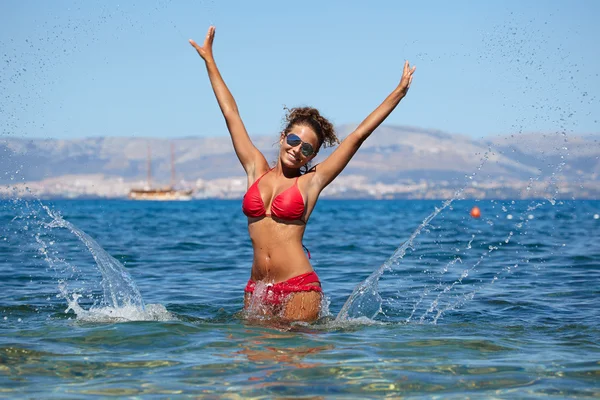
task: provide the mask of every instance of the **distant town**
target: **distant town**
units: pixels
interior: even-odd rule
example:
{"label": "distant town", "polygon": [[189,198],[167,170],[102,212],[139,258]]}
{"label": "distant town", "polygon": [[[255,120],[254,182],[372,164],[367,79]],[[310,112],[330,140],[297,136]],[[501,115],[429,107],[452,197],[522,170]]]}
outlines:
{"label": "distant town", "polygon": [[[555,198],[566,199],[600,199],[600,182],[592,182],[585,185],[563,182],[553,183],[546,180],[487,182],[480,182],[466,178],[461,182],[438,181],[430,182],[423,180],[417,181],[407,180],[400,183],[389,184],[378,182],[369,182],[366,177],[357,175],[342,175],[321,193],[323,198],[346,199],[444,199],[453,198],[458,192],[460,197],[482,199],[488,198],[499,199]],[[59,198],[72,199],[89,198],[126,199],[131,189],[145,187],[146,181],[127,181],[121,177],[113,177],[96,174],[94,175],[69,175],[31,182],[0,186],[0,197],[8,198],[13,197]],[[246,177],[232,177],[209,180],[199,179],[193,182],[183,181],[178,182],[177,186],[183,189],[192,189],[192,199],[241,199],[247,188]]]}

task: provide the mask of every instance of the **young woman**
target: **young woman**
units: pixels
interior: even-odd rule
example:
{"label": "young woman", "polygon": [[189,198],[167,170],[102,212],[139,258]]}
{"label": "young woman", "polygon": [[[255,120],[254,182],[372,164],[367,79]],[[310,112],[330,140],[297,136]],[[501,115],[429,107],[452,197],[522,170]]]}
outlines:
{"label": "young woman", "polygon": [[313,321],[318,318],[321,306],[322,292],[319,280],[303,250],[302,240],[307,222],[322,190],[338,176],[365,140],[386,118],[395,108],[406,94],[410,86],[415,68],[405,62],[402,77],[398,85],[392,92],[338,147],[326,160],[310,169],[306,166],[316,155],[322,145],[329,146],[338,142],[332,124],[319,114],[318,110],[308,107],[290,109],[286,117],[287,125],[279,137],[280,147],[276,165],[271,168],[263,155],[253,144],[244,126],[235,101],[222,78],[214,60],[212,48],[216,29],[210,26],[202,47],[190,39],[190,43],[204,60],[212,87],[230,133],[235,151],[247,175],[248,189],[241,206],[248,219],[248,229],[254,252],[251,276],[245,290],[245,308],[248,313],[277,317],[287,321]]}

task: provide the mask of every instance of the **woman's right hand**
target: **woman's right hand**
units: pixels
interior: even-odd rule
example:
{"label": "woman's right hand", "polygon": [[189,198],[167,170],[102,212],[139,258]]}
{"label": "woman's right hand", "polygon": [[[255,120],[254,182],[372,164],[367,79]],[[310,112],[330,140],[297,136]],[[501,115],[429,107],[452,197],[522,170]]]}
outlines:
{"label": "woman's right hand", "polygon": [[411,68],[408,60],[406,60],[404,65],[402,78],[398,86],[398,88],[404,97],[409,89],[413,79],[413,75],[416,69],[416,65]]}
{"label": "woman's right hand", "polygon": [[204,41],[203,46],[199,46],[195,41],[191,39],[189,40],[190,44],[194,47],[200,56],[206,61],[212,61],[213,59],[212,46],[214,38],[215,32],[215,26],[210,26]]}

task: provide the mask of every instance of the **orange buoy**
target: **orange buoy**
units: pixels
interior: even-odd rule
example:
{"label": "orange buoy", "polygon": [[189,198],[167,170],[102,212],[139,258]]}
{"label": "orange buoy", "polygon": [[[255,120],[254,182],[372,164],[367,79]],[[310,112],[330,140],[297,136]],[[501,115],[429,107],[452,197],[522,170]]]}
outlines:
{"label": "orange buoy", "polygon": [[479,208],[480,207],[475,206],[471,209],[470,213],[471,217],[475,218],[479,218],[481,216],[481,212]]}

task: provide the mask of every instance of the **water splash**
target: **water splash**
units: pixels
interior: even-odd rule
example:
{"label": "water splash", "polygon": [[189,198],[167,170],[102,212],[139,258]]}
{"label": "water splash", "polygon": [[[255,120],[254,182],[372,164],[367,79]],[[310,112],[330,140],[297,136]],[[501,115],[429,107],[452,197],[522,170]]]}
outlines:
{"label": "water splash", "polygon": [[[94,239],[61,216],[59,212],[45,205],[38,199],[32,201],[18,198],[10,202],[17,214],[10,223],[16,224],[14,233],[32,237],[34,241],[31,250],[36,251],[40,259],[56,274],[55,278],[58,283],[58,292],[55,298],[64,299],[67,303],[66,314],[73,312],[79,321],[101,323],[110,323],[126,321],[162,321],[178,319],[159,304],[145,304],[141,294],[134,280],[121,263],[107,253]],[[73,262],[65,258],[64,251],[65,246],[71,251],[78,240],[85,246],[84,254],[93,256],[95,271],[86,270],[83,264]],[[66,231],[75,237],[61,236],[60,231]]]}
{"label": "water splash", "polygon": [[380,279],[384,272],[391,270],[394,265],[399,265],[400,260],[403,258],[409,248],[413,248],[413,244],[415,239],[429,224],[438,214],[451,205],[461,192],[460,190],[452,199],[445,201],[441,207],[436,209],[419,225],[406,242],[405,242],[394,252],[390,258],[386,261],[364,281],[356,287],[339,312],[335,320],[339,322],[345,320],[361,318],[373,319],[377,315],[382,312],[382,299],[378,290],[378,284]]}
{"label": "water splash", "polygon": [[115,309],[127,307],[133,307],[143,312],[145,307],[143,299],[139,290],[134,280],[121,263],[107,253],[97,242],[84,232],[62,218],[62,216],[48,207],[42,204],[42,207],[53,220],[45,226],[49,228],[66,228],[72,233],[87,247],[94,259],[99,270],[102,275],[101,285],[104,293],[102,305],[114,308]]}
{"label": "water splash", "polygon": [[[465,185],[456,191],[453,197],[443,203],[441,207],[437,208],[419,225],[406,242],[396,249],[392,255],[387,261],[370,275],[367,279],[358,285],[347,300],[335,319],[337,322],[352,319],[363,318],[372,319],[379,314],[383,312],[382,307],[383,300],[379,293],[378,287],[379,281],[384,272],[392,270],[393,266],[399,265],[400,261],[404,256],[409,248],[414,249],[413,245],[415,239],[430,223],[437,215],[450,206],[455,200],[460,198],[467,185]],[[491,146],[482,156],[476,171],[466,176],[471,181],[487,162],[492,151]],[[472,240],[468,243],[471,244]]]}
{"label": "water splash", "polygon": [[[569,149],[564,146],[555,149],[560,156],[560,162],[550,166],[552,170],[548,180],[542,187],[542,194],[535,189],[533,195],[545,198],[542,202],[533,201],[505,238],[497,244],[489,245],[487,250],[483,252],[475,263],[460,272],[459,277],[449,283],[439,282],[433,287],[429,286],[425,287],[405,322],[410,322],[427,296],[434,293],[434,297],[417,320],[421,323],[430,322],[435,324],[447,311],[455,310],[474,298],[475,294],[485,286],[492,284],[504,273],[509,273],[528,260],[520,257],[518,261],[513,262],[513,266],[504,269],[495,274],[491,282],[475,285],[470,289],[461,288],[459,295],[449,295],[455,292],[478,266],[492,254],[513,240],[515,233],[519,235],[528,234],[524,228],[534,216],[531,212],[548,203],[554,206],[560,192],[559,177],[565,166],[565,152]],[[376,270],[364,281],[356,287],[336,317],[336,321],[341,321],[357,318],[373,319],[379,314],[384,314],[382,306],[383,300],[379,292],[379,281],[384,272],[392,270],[394,266],[399,264],[409,248],[414,249],[413,244],[414,240],[429,224],[440,212],[451,205],[469,185],[468,182],[474,178],[495,151],[490,145],[484,154],[476,171],[466,176],[467,182],[451,199],[445,202],[441,208],[436,210],[427,217],[404,244],[400,246],[384,264]],[[456,257],[442,268],[441,276],[458,262],[462,262],[461,257]],[[530,192],[534,185],[543,179],[543,174],[531,178],[526,190]],[[475,235],[471,235],[469,242],[463,250],[467,251],[471,249]],[[562,129],[560,133],[566,144],[567,141],[566,129]],[[495,225],[492,220],[488,218],[487,223],[491,226]],[[512,215],[506,219],[513,219]]]}
{"label": "water splash", "polygon": [[67,300],[68,306],[65,312],[73,311],[77,316],[78,321],[98,323],[108,323],[132,321],[168,321],[176,319],[162,304],[147,304],[143,310],[131,304],[118,307],[107,306],[103,307],[91,307],[88,311],[79,305],[78,301],[82,296],[76,292],[70,296],[64,284],[60,284],[59,288],[61,292],[61,296]]}
{"label": "water splash", "polygon": [[[464,269],[459,278],[442,289],[430,306],[419,318],[419,323],[425,323],[428,315],[432,315],[431,323],[436,324],[441,317],[447,312],[460,308],[466,303],[474,298],[477,293],[486,286],[493,284],[498,280],[501,275],[510,273],[520,265],[528,262],[527,257],[520,257],[516,263],[510,266],[506,267],[495,273],[490,281],[483,281],[479,284],[474,285],[472,290],[465,291],[466,293],[456,296],[455,300],[441,305],[442,296],[447,294],[453,290],[457,285],[461,285],[464,279],[468,277],[471,272],[475,271],[477,267],[493,253],[512,241],[515,236],[515,231],[519,235],[526,233],[525,229],[532,218],[524,218],[532,215],[530,213],[546,204],[546,201],[541,202],[532,202],[521,214],[519,218],[520,222],[515,223],[513,228],[504,239],[500,241],[495,245],[490,245],[488,248],[471,267]],[[417,308],[416,304],[411,314],[406,322],[410,322]],[[555,204],[549,201],[553,205]]]}

